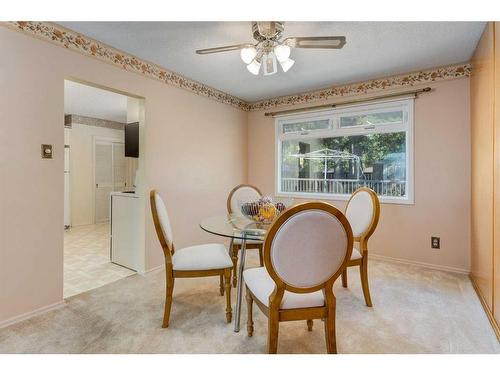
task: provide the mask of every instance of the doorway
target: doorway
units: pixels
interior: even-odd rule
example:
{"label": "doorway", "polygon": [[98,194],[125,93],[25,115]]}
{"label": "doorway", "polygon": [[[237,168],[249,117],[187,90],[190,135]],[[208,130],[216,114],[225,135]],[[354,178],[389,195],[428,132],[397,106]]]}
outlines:
{"label": "doorway", "polygon": [[[136,191],[138,180],[139,155],[125,155],[125,148],[127,124],[138,124],[142,101],[128,95],[65,79],[64,107],[65,113],[64,137],[65,141],[64,198],[64,299],[105,285],[135,274],[140,270],[140,265],[116,259],[122,249],[113,247],[113,234],[118,237],[123,235],[119,220],[127,220],[129,215],[134,215],[139,200]],[[123,206],[119,219],[113,220],[112,201],[120,196],[120,202]],[[128,229],[131,238],[141,238],[141,228],[136,218],[136,225]],[[125,250],[136,255],[141,253],[140,242],[130,240],[131,247]]]}

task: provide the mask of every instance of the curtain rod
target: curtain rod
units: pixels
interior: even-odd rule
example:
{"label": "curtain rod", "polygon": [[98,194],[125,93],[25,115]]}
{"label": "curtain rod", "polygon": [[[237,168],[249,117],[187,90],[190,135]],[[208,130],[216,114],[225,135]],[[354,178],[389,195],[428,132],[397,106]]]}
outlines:
{"label": "curtain rod", "polygon": [[313,111],[322,109],[335,108],[339,106],[347,105],[352,104],[361,103],[383,99],[404,96],[412,94],[416,97],[421,93],[426,93],[432,91],[431,87],[428,87],[421,89],[402,92],[390,94],[382,95],[375,97],[368,98],[348,101],[335,103],[331,104],[306,107],[296,109],[286,110],[274,112],[266,112],[264,116],[273,116],[291,114],[296,113]]}

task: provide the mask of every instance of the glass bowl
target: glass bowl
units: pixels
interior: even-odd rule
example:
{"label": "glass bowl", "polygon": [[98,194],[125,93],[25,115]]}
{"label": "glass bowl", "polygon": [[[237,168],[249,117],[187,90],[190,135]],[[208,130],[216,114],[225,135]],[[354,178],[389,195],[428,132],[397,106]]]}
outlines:
{"label": "glass bowl", "polygon": [[263,197],[257,201],[251,202],[239,202],[240,206],[240,210],[243,215],[248,219],[257,223],[265,224],[269,224],[273,222],[287,207],[282,201],[274,202],[273,203],[273,199],[269,197]]}

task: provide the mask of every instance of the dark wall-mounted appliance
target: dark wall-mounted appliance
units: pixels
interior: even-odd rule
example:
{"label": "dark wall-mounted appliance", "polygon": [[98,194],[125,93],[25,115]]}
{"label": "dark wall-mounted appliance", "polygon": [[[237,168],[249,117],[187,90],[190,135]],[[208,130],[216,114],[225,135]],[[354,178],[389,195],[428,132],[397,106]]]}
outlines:
{"label": "dark wall-mounted appliance", "polygon": [[125,156],[130,157],[139,158],[139,122],[131,123],[125,125]]}

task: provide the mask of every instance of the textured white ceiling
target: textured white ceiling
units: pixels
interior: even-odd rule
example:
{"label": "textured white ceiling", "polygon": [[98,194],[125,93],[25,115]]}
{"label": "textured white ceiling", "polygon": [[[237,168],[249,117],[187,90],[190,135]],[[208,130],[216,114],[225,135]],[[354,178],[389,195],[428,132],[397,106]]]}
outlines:
{"label": "textured white ceiling", "polygon": [[127,122],[127,96],[81,84],[70,81],[65,81],[64,90],[64,110],[65,114],[70,114],[97,118],[125,123]]}
{"label": "textured white ceiling", "polygon": [[197,55],[194,50],[225,45],[253,42],[250,22],[60,22],[66,27],[193,79],[248,101],[255,101],[272,97],[308,91],[330,86],[451,64],[469,61],[485,25],[483,22],[285,22],[284,36],[304,36],[345,35],[348,43],[340,50],[293,49],[291,56],[297,63],[286,73],[280,71],[272,76],[253,76],[248,72],[237,51],[208,55]]}

